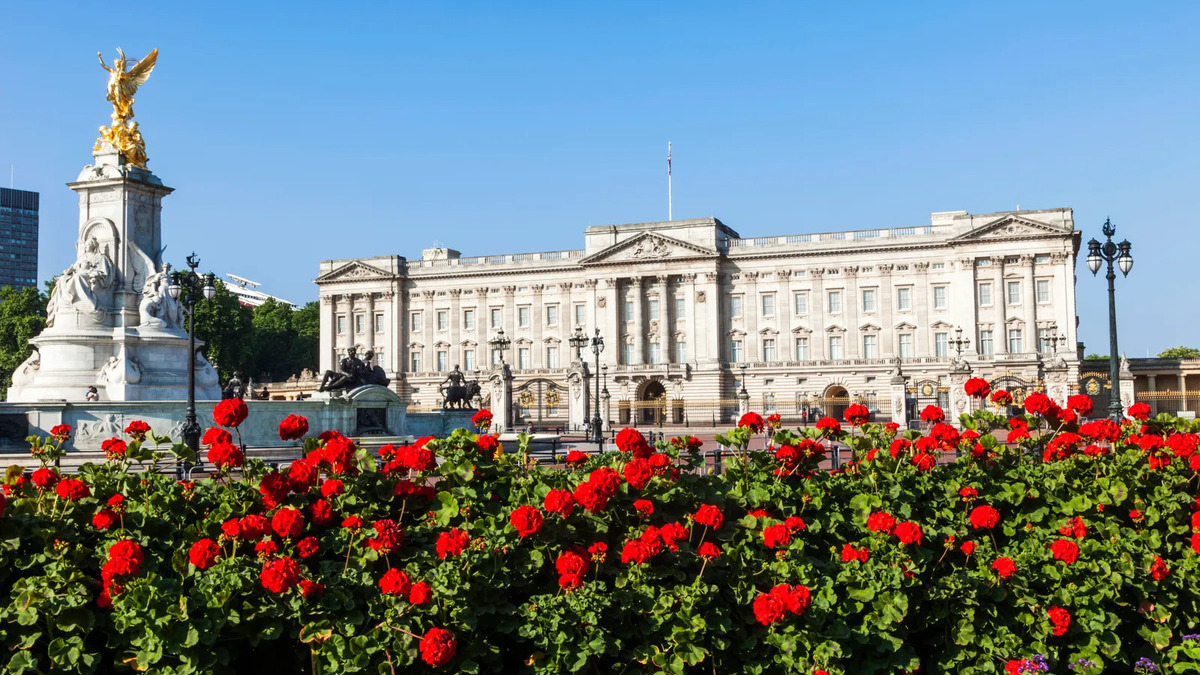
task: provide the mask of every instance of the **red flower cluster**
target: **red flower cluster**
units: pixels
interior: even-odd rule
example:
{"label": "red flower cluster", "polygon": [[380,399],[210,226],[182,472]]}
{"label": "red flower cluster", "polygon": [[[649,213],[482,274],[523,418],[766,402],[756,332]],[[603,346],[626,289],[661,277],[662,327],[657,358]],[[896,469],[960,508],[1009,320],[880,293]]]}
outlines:
{"label": "red flower cluster", "polygon": [[248,409],[243,399],[233,398],[221,400],[215,407],[213,413],[213,419],[215,424],[225,427],[234,428],[238,427],[246,418],[248,414]]}
{"label": "red flower cluster", "polygon": [[101,570],[101,577],[103,584],[103,589],[97,600],[98,606],[111,608],[111,599],[124,591],[123,583],[130,577],[137,575],[144,560],[144,554],[139,544],[129,539],[122,539],[111,545],[108,551],[108,558]]}
{"label": "red flower cluster", "polygon": [[920,419],[925,422],[934,423],[943,422],[945,419],[945,413],[943,409],[935,405],[929,405],[920,412]]}
{"label": "red flower cluster", "polygon": [[441,628],[434,627],[429,629],[419,643],[419,649],[422,659],[428,664],[434,667],[443,666],[453,659],[456,653],[457,643],[452,633]]}
{"label": "red flower cluster", "polygon": [[62,443],[66,441],[70,436],[72,429],[71,425],[63,424],[59,424],[52,427],[50,431],[51,437],[57,442]]}
{"label": "red flower cluster", "polygon": [[563,518],[569,517],[573,510],[576,503],[571,491],[564,489],[552,489],[545,497],[543,503],[543,508],[550,513],[556,513]]}
{"label": "red flower cluster", "polygon": [[707,504],[703,504],[697,510],[693,517],[695,523],[708,527],[715,531],[720,529],[724,521],[724,515],[719,508],[713,505]]}
{"label": "red flower cluster", "polygon": [[700,450],[702,446],[702,441],[694,436],[681,436],[670,439],[670,444],[677,449],[681,451],[695,452]]}
{"label": "red flower cluster", "polygon": [[280,439],[285,441],[290,440],[296,440],[301,438],[308,433],[309,429],[308,421],[305,417],[292,414],[290,414],[280,422],[278,431]]}
{"label": "red flower cluster", "polygon": [[189,554],[189,560],[193,566],[200,570],[204,570],[214,565],[221,551],[220,547],[213,539],[205,538],[194,543],[190,549]]}
{"label": "red flower cluster", "polygon": [[1092,414],[1094,407],[1093,399],[1086,394],[1075,394],[1068,397],[1066,406],[1082,417],[1087,417]]}
{"label": "red flower cluster", "polygon": [[288,539],[297,537],[302,531],[304,526],[304,518],[300,511],[294,508],[287,507],[279,509],[272,517],[271,522],[271,528],[279,537]]}
{"label": "red flower cluster", "polygon": [[143,421],[139,420],[132,420],[127,426],[124,431],[135,441],[143,441],[151,429],[149,425]]}
{"label": "red flower cluster", "polygon": [[920,525],[911,521],[906,521],[897,524],[893,529],[893,534],[895,534],[902,544],[921,544],[923,534]]}
{"label": "red flower cluster", "polygon": [[843,562],[857,561],[865,563],[869,560],[870,554],[869,548],[865,547],[860,548],[856,548],[850,543],[846,543],[843,548],[841,554],[841,558]]}
{"label": "red flower cluster", "polygon": [[998,557],[993,563],[991,567],[1001,578],[1006,579],[1014,573],[1017,569],[1013,560],[1007,557]]}
{"label": "red flower cluster", "polygon": [[780,476],[793,475],[800,471],[807,465],[819,464],[824,457],[825,446],[805,437],[796,446],[788,445],[780,446],[775,452],[775,457],[782,465],[773,472]]}
{"label": "red flower cluster", "polygon": [[55,486],[55,494],[60,498],[69,501],[77,501],[91,495],[91,491],[84,481],[74,478],[62,478]]}
{"label": "red flower cluster", "polygon": [[611,467],[601,467],[591,472],[588,479],[576,487],[573,494],[575,501],[581,505],[589,512],[596,513],[604,509],[608,502],[620,487],[620,476]]}
{"label": "red flower cluster", "polygon": [[1062,561],[1068,564],[1073,564],[1078,559],[1079,549],[1078,545],[1073,541],[1069,539],[1058,539],[1051,543],[1049,547],[1053,555],[1054,559]]}
{"label": "red flower cluster", "polygon": [[990,392],[990,386],[988,382],[981,378],[974,377],[967,380],[964,386],[964,390],[967,395],[973,398],[985,399]]}
{"label": "red flower cluster", "polygon": [[233,439],[232,435],[226,430],[215,426],[209,428],[204,434],[201,440],[201,444],[210,447],[219,443],[231,443]]}
{"label": "red flower cluster", "polygon": [[632,454],[636,458],[648,458],[653,452],[653,450],[645,438],[639,431],[629,428],[624,428],[615,436],[615,443],[621,452]]}
{"label": "red flower cluster", "polygon": [[991,402],[995,405],[1001,407],[1012,405],[1013,401],[1012,395],[1005,390],[1001,389],[995,391],[991,396]]}
{"label": "red flower cluster", "polygon": [[626,463],[623,471],[625,479],[633,489],[642,489],[648,484],[654,473],[648,461],[639,457],[635,457]]}
{"label": "red flower cluster", "polygon": [[371,526],[377,531],[375,535],[366,539],[365,543],[373,550],[384,555],[398,549],[404,543],[404,532],[396,522],[390,519],[381,519],[374,522]]}
{"label": "red flower cluster", "polygon": [[766,527],[763,532],[763,539],[764,543],[767,547],[772,549],[785,548],[790,544],[792,536],[792,530],[783,524],[775,524]]}
{"label": "red flower cluster", "polygon": [[469,535],[464,531],[458,528],[454,528],[448,531],[440,533],[436,543],[436,551],[439,558],[444,560],[447,556],[456,557],[463,553],[470,541]]}
{"label": "red flower cluster", "polygon": [[100,530],[106,530],[112,527],[117,522],[118,518],[116,513],[112,508],[104,507],[93,516],[92,521],[93,526]]}
{"label": "red flower cluster", "polygon": [[888,512],[874,512],[867,518],[867,528],[873,532],[882,532],[886,534],[891,534],[898,521]]}
{"label": "red flower cluster", "polygon": [[490,426],[493,419],[492,413],[486,409],[479,409],[472,417],[470,421],[479,431],[481,433],[485,433]]}
{"label": "red flower cluster", "polygon": [[638,514],[639,518],[647,518],[653,514],[654,510],[654,506],[653,502],[647,499],[638,499],[633,502],[633,508]]}
{"label": "red flower cluster", "polygon": [[240,467],[244,461],[244,456],[241,450],[237,447],[227,442],[218,442],[211,447],[207,455],[208,461],[213,464],[220,470],[226,470],[233,468]]}
{"label": "red flower cluster", "polygon": [[476,446],[481,455],[490,459],[495,459],[499,450],[501,449],[499,441],[497,436],[482,434],[476,438]]}
{"label": "red flower cluster", "polygon": [[831,417],[823,417],[815,423],[815,427],[824,437],[828,438],[835,437],[841,434],[842,430],[838,421]]}
{"label": "red flower cluster", "polygon": [[397,447],[388,444],[380,448],[379,454],[382,458],[391,460],[384,467],[384,472],[389,474],[399,471],[410,471],[424,472],[433,469],[437,464],[434,452],[425,446],[429,439],[418,439],[416,444]]}
{"label": "red flower cluster", "polygon": [[559,583],[562,588],[569,590],[581,587],[584,583],[584,579],[590,568],[590,562],[588,558],[575,551],[565,551],[559,555],[555,563],[555,567],[559,577]]}
{"label": "red flower cluster", "polygon": [[697,550],[697,555],[709,561],[713,560],[720,556],[721,552],[720,548],[716,545],[706,541],[701,543]]}
{"label": "red flower cluster", "polygon": [[1137,402],[1130,406],[1127,412],[1130,417],[1142,421],[1148,420],[1151,410],[1149,405],[1143,402]]}
{"label": "red flower cluster", "polygon": [[805,586],[801,585],[791,586],[787,584],[781,584],[774,587],[769,591],[761,594],[753,601],[753,610],[756,618],[762,625],[766,626],[783,618],[789,612],[795,615],[803,614],[810,602],[810,590]]}
{"label": "red flower cluster", "polygon": [[269,560],[265,563],[260,575],[260,581],[263,587],[273,593],[280,594],[285,592],[298,584],[301,576],[301,567],[295,560],[289,557],[281,557]]}
{"label": "red flower cluster", "polygon": [[1068,520],[1066,525],[1059,529],[1059,533],[1066,536],[1072,536],[1077,539],[1081,539],[1086,537],[1088,530],[1085,522],[1081,517],[1077,516]]}
{"label": "red flower cluster", "polygon": [[1160,581],[1165,578],[1171,573],[1161,556],[1155,556],[1155,559],[1151,565],[1150,570],[1150,576],[1156,581]]}
{"label": "red flower cluster", "polygon": [[1071,621],[1071,615],[1068,610],[1057,606],[1052,606],[1046,611],[1053,625],[1052,634],[1056,636],[1060,636],[1065,634],[1069,628]]}
{"label": "red flower cluster", "polygon": [[779,429],[782,425],[782,417],[777,413],[773,413],[767,416],[766,421],[767,428],[773,431]]}
{"label": "red flower cluster", "polygon": [[127,450],[127,443],[119,438],[113,437],[102,442],[101,448],[108,460],[116,460],[124,458]]}
{"label": "red flower cluster", "polygon": [[869,420],[870,412],[866,406],[861,404],[856,403],[848,406],[844,413],[844,418],[846,422],[852,426],[857,426],[865,423]]}
{"label": "red flower cluster", "polygon": [[758,413],[752,412],[746,412],[738,421],[738,427],[746,427],[753,433],[758,433],[762,432],[765,426],[764,420]]}
{"label": "red flower cluster", "polygon": [[411,590],[412,584],[406,572],[395,568],[390,568],[385,573],[380,580],[378,584],[382,593],[386,595],[402,595],[407,596]]}
{"label": "red flower cluster", "polygon": [[515,509],[511,514],[509,520],[522,538],[535,534],[542,529],[543,522],[543,517],[541,511],[537,508],[526,504]]}
{"label": "red flower cluster", "polygon": [[1001,517],[999,511],[988,505],[982,505],[973,509],[969,515],[969,519],[972,525],[976,529],[990,529],[995,527],[1000,521]]}

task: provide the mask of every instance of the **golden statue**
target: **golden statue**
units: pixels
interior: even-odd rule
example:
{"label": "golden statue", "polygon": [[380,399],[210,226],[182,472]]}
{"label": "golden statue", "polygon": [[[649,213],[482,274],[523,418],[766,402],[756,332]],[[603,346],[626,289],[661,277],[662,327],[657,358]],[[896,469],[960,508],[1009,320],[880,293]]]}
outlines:
{"label": "golden statue", "polygon": [[109,74],[106,99],[113,104],[112,128],[100,126],[100,135],[94,147],[98,152],[105,143],[112,145],[118,151],[128,164],[145,168],[147,160],[143,138],[136,122],[130,122],[134,115],[133,111],[134,95],[140,86],[146,82],[156,63],[158,52],[156,48],[140,61],[127,59],[119,47],[117,56],[111,69],[103,60],[102,53],[98,52],[99,63]]}

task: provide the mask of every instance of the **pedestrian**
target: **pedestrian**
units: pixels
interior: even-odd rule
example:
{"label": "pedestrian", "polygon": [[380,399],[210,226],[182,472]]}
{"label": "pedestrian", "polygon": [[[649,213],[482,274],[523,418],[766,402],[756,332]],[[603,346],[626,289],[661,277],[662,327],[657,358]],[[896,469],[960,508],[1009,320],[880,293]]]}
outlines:
{"label": "pedestrian", "polygon": [[585,437],[590,437],[590,424],[586,419],[582,426],[583,432]]}
{"label": "pedestrian", "polygon": [[85,401],[93,402],[94,401],[98,401],[99,399],[98,391],[95,386],[89,386],[85,394]]}

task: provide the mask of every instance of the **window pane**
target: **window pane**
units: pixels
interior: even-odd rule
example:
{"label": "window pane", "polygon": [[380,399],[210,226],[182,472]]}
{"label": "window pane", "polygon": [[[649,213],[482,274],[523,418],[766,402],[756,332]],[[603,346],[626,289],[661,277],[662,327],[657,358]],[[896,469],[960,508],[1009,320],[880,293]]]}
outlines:
{"label": "window pane", "polygon": [[899,335],[899,356],[903,358],[913,358],[913,334],[905,333]]}
{"label": "window pane", "polygon": [[375,332],[380,333],[384,332],[385,325],[384,322],[384,315],[381,313],[377,313],[375,316]]}
{"label": "window pane", "polygon": [[1042,303],[1050,302],[1050,280],[1037,280],[1036,284],[1037,302]]}
{"label": "window pane", "polygon": [[530,361],[531,351],[529,347],[521,347],[518,351],[518,367],[521,369],[530,369]]}
{"label": "window pane", "polygon": [[518,307],[518,322],[520,327],[528,327],[530,324],[530,307],[526,306]]}
{"label": "window pane", "polygon": [[473,330],[475,327],[474,321],[475,317],[475,313],[473,309],[464,310],[463,317],[463,326],[465,330]]}
{"label": "window pane", "polygon": [[546,350],[546,368],[559,368],[558,355],[558,348],[555,346],[549,346]]}
{"label": "window pane", "polygon": [[661,355],[659,342],[655,341],[650,343],[650,364],[657,364],[661,362],[660,355]]}
{"label": "window pane", "polygon": [[742,344],[740,340],[732,340],[730,344],[730,360],[733,362],[740,362],[743,360],[742,351]]}
{"label": "window pane", "polygon": [[943,332],[935,333],[935,356],[940,357],[944,357],[948,356],[948,333]]}
{"label": "window pane", "polygon": [[1021,329],[1010,329],[1008,332],[1008,340],[1009,344],[1008,351],[1011,353],[1019,353],[1023,351]]}
{"label": "window pane", "polygon": [[828,291],[828,309],[829,313],[834,314],[840,313],[842,310],[842,300],[841,291]]}
{"label": "window pane", "polygon": [[503,310],[499,308],[494,308],[490,310],[490,324],[491,328],[495,329],[502,328]]}
{"label": "window pane", "polygon": [[900,311],[907,311],[911,309],[911,288],[899,288],[897,291],[897,306]]}
{"label": "window pane", "polygon": [[993,331],[989,330],[982,330],[980,333],[979,344],[980,342],[980,353],[984,355],[994,355]]}
{"label": "window pane", "polygon": [[937,286],[933,288],[934,294],[934,305],[935,309],[945,309],[947,305],[947,288],[944,286]]}
{"label": "window pane", "polygon": [[365,332],[364,316],[360,314],[361,315],[355,315],[355,332],[360,334]]}
{"label": "window pane", "polygon": [[629,344],[622,344],[623,362],[628,365],[633,363],[633,345]]}
{"label": "window pane", "polygon": [[876,307],[875,302],[876,297],[874,289],[866,289],[862,291],[862,311],[869,312],[875,311]]}
{"label": "window pane", "polygon": [[767,317],[775,316],[775,294],[766,294],[762,296],[762,316]]}
{"label": "window pane", "polygon": [[475,351],[472,349],[468,349],[463,351],[464,370],[469,372],[475,370],[476,366],[475,363]]}
{"label": "window pane", "polygon": [[842,345],[842,338],[839,336],[831,336],[829,339],[829,355],[830,359],[837,360],[843,358]]}
{"label": "window pane", "polygon": [[794,295],[795,313],[798,315],[806,315],[808,312],[808,297],[807,293],[798,293]]}
{"label": "window pane", "polygon": [[558,323],[558,305],[550,305],[546,307],[546,325],[551,326],[556,326]]}
{"label": "window pane", "polygon": [[633,321],[633,313],[634,315],[633,306],[633,301],[629,300],[625,300],[623,304],[623,313],[624,321]]}
{"label": "window pane", "polygon": [[675,344],[675,354],[674,363],[685,363],[687,360],[687,346],[685,341],[677,341]]}
{"label": "window pane", "polygon": [[439,350],[437,353],[437,368],[438,372],[444,372],[448,370],[447,366],[448,354],[446,350]]}
{"label": "window pane", "polygon": [[1016,305],[1020,304],[1021,283],[1017,281],[1007,282],[1008,305]]}
{"label": "window pane", "polygon": [[341,315],[337,316],[337,334],[344,334],[346,331],[346,317]]}
{"label": "window pane", "polygon": [[440,331],[446,330],[448,326],[448,311],[444,310],[438,310],[436,316],[437,329]]}
{"label": "window pane", "polygon": [[990,306],[992,303],[992,285],[989,283],[983,283],[978,285],[978,296],[979,304],[985,306]]}
{"label": "window pane", "polygon": [[863,358],[873,359],[878,358],[878,338],[874,335],[863,336]]}
{"label": "window pane", "polygon": [[767,362],[772,362],[776,360],[775,353],[775,339],[763,339],[763,360]]}
{"label": "window pane", "polygon": [[585,305],[581,304],[576,304],[574,307],[574,313],[575,317],[574,321],[576,325],[581,326],[585,324]]}
{"label": "window pane", "polygon": [[413,312],[410,316],[410,332],[421,332],[422,317],[421,312]]}
{"label": "window pane", "polygon": [[731,316],[733,318],[742,318],[742,296],[731,296],[730,300]]}
{"label": "window pane", "polygon": [[681,321],[686,319],[686,312],[685,299],[683,295],[676,295],[674,303],[674,316],[677,321]]}
{"label": "window pane", "polygon": [[801,361],[806,361],[809,357],[809,353],[808,338],[796,338],[796,360]]}

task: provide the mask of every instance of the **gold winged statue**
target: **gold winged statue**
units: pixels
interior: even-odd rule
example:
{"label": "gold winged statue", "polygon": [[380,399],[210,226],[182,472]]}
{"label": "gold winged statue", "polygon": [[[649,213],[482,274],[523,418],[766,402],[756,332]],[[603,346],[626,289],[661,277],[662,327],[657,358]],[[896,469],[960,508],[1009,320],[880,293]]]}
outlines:
{"label": "gold winged statue", "polygon": [[112,127],[100,127],[100,136],[94,149],[99,151],[104,143],[110,143],[122,156],[128,164],[145,168],[147,160],[143,138],[136,122],[130,123],[134,115],[133,109],[134,95],[140,86],[146,82],[156,63],[158,50],[154,49],[142,60],[127,59],[121,48],[117,48],[118,55],[111,68],[104,62],[102,53],[98,52],[99,63],[109,74],[106,99],[113,104]]}

